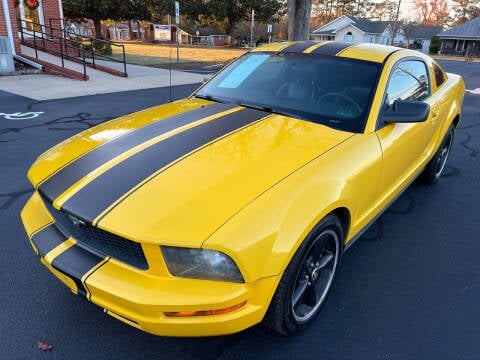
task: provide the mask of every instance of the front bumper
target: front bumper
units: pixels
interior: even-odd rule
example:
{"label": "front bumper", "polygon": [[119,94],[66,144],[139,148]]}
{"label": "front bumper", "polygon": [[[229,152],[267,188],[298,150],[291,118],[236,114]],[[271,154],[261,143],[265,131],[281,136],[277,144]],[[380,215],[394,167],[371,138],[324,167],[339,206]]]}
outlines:
{"label": "front bumper", "polygon": [[[280,279],[280,276],[264,278],[251,283],[234,283],[180,278],[171,276],[162,265],[152,263],[163,263],[159,246],[142,245],[150,265],[148,270],[141,270],[110,257],[96,252],[75,239],[67,236],[55,226],[54,220],[47,210],[40,196],[36,192],[29,200],[20,214],[32,246],[44,265],[76,294],[82,295],[92,302],[103,308],[106,313],[130,325],[150,333],[167,336],[204,336],[228,334],[240,331],[260,322],[263,318]],[[246,303],[234,311],[216,315],[173,317],[164,315],[170,312],[183,312],[225,309]]]}

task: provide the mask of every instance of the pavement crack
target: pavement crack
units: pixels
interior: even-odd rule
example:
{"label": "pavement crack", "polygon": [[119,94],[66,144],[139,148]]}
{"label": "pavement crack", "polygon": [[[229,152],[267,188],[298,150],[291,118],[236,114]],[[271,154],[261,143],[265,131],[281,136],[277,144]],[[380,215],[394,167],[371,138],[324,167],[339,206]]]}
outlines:
{"label": "pavement crack", "polygon": [[470,156],[473,157],[478,157],[480,154],[480,150],[475,148],[468,144],[471,142],[472,138],[470,134],[471,133],[466,132],[467,139],[463,141],[460,143],[461,145],[462,146],[469,151],[470,151]]}
{"label": "pavement crack", "polygon": [[18,200],[23,196],[26,194],[32,193],[34,189],[27,189],[18,191],[14,192],[1,194],[0,192],[0,200],[3,199],[4,201],[2,204],[0,201],[0,210],[4,210],[8,209]]}
{"label": "pavement crack", "polygon": [[[5,128],[0,130],[0,142],[12,142],[18,140],[18,136],[16,139],[5,139],[1,136],[12,134],[20,134],[21,132],[29,129],[46,127],[50,130],[62,130],[60,131],[69,130],[85,130],[107,120],[111,120],[111,117],[94,117],[89,113],[80,112],[74,115],[60,117],[40,124],[35,124],[23,126]],[[81,125],[78,127],[71,127],[72,124],[76,124]]]}

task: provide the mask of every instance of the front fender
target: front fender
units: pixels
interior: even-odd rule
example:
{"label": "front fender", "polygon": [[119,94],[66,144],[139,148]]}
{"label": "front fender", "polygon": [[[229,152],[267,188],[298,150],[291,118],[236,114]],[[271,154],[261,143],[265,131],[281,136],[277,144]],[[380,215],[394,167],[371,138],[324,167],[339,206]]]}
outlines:
{"label": "front fender", "polygon": [[307,235],[323,217],[338,208],[347,208],[350,214],[350,228],[344,240],[350,239],[369,219],[373,210],[373,201],[381,174],[381,150],[375,134],[359,134],[307,164],[264,193],[230,219],[204,242],[203,247],[225,252],[235,260],[247,282],[270,276],[277,275],[285,269],[293,255]]}

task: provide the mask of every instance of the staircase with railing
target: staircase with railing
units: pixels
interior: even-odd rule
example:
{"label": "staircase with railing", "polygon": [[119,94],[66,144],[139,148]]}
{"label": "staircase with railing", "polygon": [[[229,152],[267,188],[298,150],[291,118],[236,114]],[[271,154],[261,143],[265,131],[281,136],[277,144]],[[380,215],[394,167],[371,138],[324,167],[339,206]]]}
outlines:
{"label": "staircase with railing", "polygon": [[[66,76],[88,80],[87,67],[106,72],[116,76],[127,77],[125,50],[124,45],[109,41],[79,34],[64,26],[63,20],[60,27],[55,27],[50,25],[46,25],[24,20],[18,20],[21,39],[22,44],[34,49],[35,57],[31,59],[36,61],[52,71]],[[59,57],[61,66],[48,63],[39,59],[39,51],[45,52]],[[65,60],[71,61],[80,64],[83,70],[82,72],[70,69],[65,65]]]}

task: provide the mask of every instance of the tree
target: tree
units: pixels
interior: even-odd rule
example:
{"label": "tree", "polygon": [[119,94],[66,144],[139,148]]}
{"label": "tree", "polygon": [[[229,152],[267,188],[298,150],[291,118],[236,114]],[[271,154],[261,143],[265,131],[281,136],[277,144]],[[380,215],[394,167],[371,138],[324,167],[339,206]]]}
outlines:
{"label": "tree", "polygon": [[367,18],[374,7],[375,3],[370,1],[362,0],[336,0],[335,10],[337,16],[346,15],[361,18]]}
{"label": "tree", "polygon": [[[283,3],[277,0],[246,0],[242,1],[222,0],[182,0],[181,5],[181,12],[191,20],[204,25],[215,23],[218,27],[220,25],[228,34],[232,34],[236,23],[242,21],[247,21],[251,20],[251,11],[255,10],[255,20],[263,23],[275,21],[275,15],[281,11],[283,7]],[[170,0],[156,0],[162,3],[168,2]],[[173,13],[173,4],[171,10]]]}
{"label": "tree", "polygon": [[334,0],[312,0],[312,15],[315,19],[315,27],[319,27],[329,22],[335,18],[336,14],[334,10]]}
{"label": "tree", "polygon": [[374,4],[373,8],[371,12],[371,16],[373,19],[377,19],[381,21],[388,21],[392,22],[395,21],[397,12],[398,5],[397,1],[390,0],[386,0],[381,2]]}
{"label": "tree", "polygon": [[308,40],[311,8],[312,4],[312,0],[287,0],[288,15],[289,19],[288,34],[288,40]]}
{"label": "tree", "polygon": [[420,16],[419,20],[421,24],[430,25],[444,25],[448,21],[449,17],[449,13],[448,4],[447,0],[413,0],[413,7],[416,9]]}
{"label": "tree", "polygon": [[452,0],[455,13],[454,25],[458,25],[463,23],[475,17],[476,13],[480,12],[480,0]]}
{"label": "tree", "polygon": [[149,19],[151,15],[148,7],[149,3],[145,0],[131,0],[127,1],[123,0],[63,0],[63,4],[64,16],[71,19],[82,19],[87,18],[93,20],[95,29],[95,37],[101,39],[104,37],[101,31],[101,20],[106,19],[111,19],[116,21],[134,19]]}
{"label": "tree", "polygon": [[405,20],[401,21],[402,25],[401,25],[399,30],[402,31],[406,39],[406,48],[410,48],[410,43],[415,41],[414,35],[415,31],[417,25],[407,19],[403,19]]}

